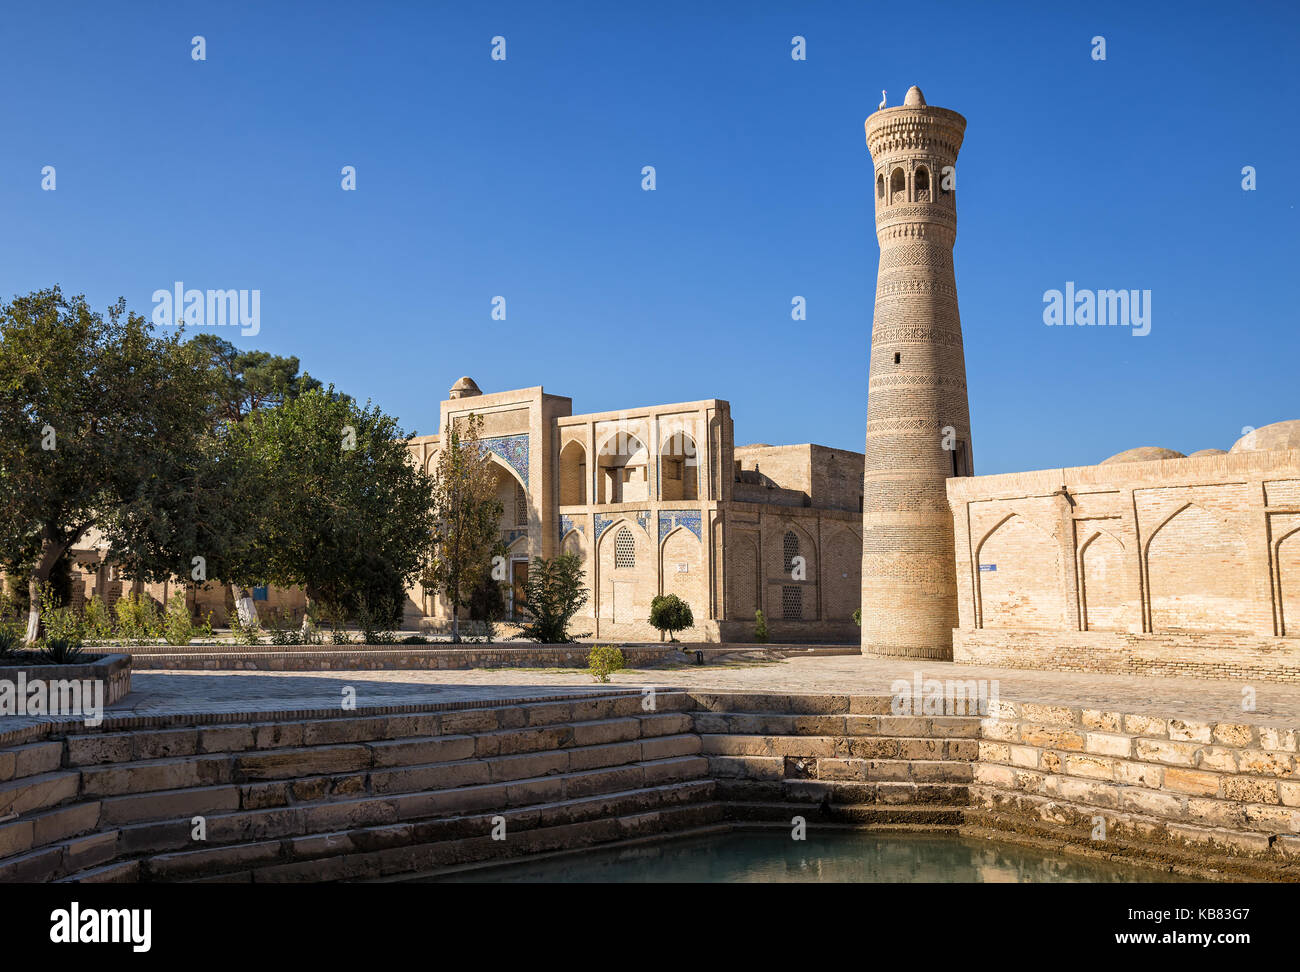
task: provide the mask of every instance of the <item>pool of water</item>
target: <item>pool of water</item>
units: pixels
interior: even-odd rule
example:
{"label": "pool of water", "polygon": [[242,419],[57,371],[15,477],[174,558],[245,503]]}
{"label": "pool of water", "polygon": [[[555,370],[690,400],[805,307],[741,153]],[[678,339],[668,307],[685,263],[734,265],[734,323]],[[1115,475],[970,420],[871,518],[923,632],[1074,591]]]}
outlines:
{"label": "pool of water", "polygon": [[946,835],[873,835],[865,833],[809,834],[806,840],[794,841],[784,832],[738,831],[718,835],[612,849],[597,849],[538,860],[463,871],[423,880],[440,882],[499,883],[681,882],[698,883],[829,883],[1018,883],[1027,882],[1160,883],[1187,880],[1165,872],[1135,866],[1054,856],[1029,848]]}

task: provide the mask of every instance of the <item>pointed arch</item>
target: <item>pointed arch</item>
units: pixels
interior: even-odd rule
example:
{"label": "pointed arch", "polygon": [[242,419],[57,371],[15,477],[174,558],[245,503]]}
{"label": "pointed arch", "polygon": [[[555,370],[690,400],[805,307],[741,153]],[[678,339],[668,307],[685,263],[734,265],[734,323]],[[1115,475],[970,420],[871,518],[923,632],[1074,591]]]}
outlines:
{"label": "pointed arch", "polygon": [[896,167],[892,172],[890,177],[889,196],[889,201],[892,203],[906,202],[906,177],[904,171],[901,167]]}
{"label": "pointed arch", "polygon": [[983,628],[1059,629],[1065,628],[1065,599],[1062,583],[1060,548],[1055,536],[1017,511],[1003,518],[983,538],[977,548],[977,600]]}
{"label": "pointed arch", "polygon": [[824,542],[823,573],[825,580],[823,595],[824,614],[828,620],[848,620],[861,604],[861,583],[862,541],[859,535],[850,528],[846,527],[838,530]]}
{"label": "pointed arch", "polygon": [[1274,548],[1274,561],[1277,565],[1279,618],[1278,631],[1284,637],[1300,637],[1300,525],[1283,534],[1276,542]]}
{"label": "pointed arch", "polygon": [[576,439],[570,441],[561,449],[559,457],[559,492],[559,504],[563,506],[574,505],[585,505],[588,501],[588,468],[586,448],[582,442]]}
{"label": "pointed arch", "polygon": [[1248,551],[1244,539],[1229,520],[1195,503],[1185,503],[1159,523],[1145,543],[1144,566],[1149,594],[1151,631],[1197,631],[1250,632],[1254,625]]}
{"label": "pointed arch", "polygon": [[659,451],[660,477],[660,499],[668,501],[699,499],[699,457],[698,444],[693,435],[683,430],[676,430],[664,438]]}
{"label": "pointed arch", "polygon": [[914,197],[917,202],[928,202],[931,198],[931,182],[929,168],[924,165],[918,165],[914,174]]}
{"label": "pointed arch", "polygon": [[1124,631],[1138,624],[1136,608],[1138,602],[1130,589],[1128,572],[1125,557],[1125,545],[1108,530],[1095,529],[1080,547],[1078,557],[1081,611],[1084,630]]}
{"label": "pointed arch", "polygon": [[727,617],[731,620],[752,622],[761,604],[759,558],[757,538],[749,534],[728,531],[724,554],[725,558]]}
{"label": "pointed arch", "polygon": [[609,433],[603,438],[596,453],[597,479],[596,502],[600,504],[613,504],[627,502],[641,502],[649,499],[649,450],[638,434],[622,430]]}

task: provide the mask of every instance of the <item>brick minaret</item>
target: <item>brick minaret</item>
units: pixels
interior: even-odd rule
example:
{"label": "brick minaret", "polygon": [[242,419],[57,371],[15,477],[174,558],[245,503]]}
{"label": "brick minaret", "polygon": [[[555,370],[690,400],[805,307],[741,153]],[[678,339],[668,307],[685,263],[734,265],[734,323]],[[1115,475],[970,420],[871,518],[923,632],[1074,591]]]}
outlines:
{"label": "brick minaret", "polygon": [[911,87],[902,106],[877,110],[865,123],[867,145],[873,160],[876,227],[881,252],[871,341],[863,507],[862,648],[864,654],[950,659],[957,616],[953,523],[945,492],[945,478],[972,473],[969,418],[963,349],[953,264],[956,223],[954,166],[967,123],[960,113],[927,105],[918,87]]}

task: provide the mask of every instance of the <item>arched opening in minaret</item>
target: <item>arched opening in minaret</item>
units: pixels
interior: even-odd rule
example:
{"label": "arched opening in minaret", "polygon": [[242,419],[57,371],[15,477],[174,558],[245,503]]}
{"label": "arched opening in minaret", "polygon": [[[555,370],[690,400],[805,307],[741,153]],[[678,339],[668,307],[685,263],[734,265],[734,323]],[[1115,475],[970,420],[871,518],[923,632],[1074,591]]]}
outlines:
{"label": "arched opening in minaret", "polygon": [[890,180],[890,203],[901,202],[905,200],[906,184],[905,175],[902,168],[898,167],[893,170]]}
{"label": "arched opening in minaret", "polygon": [[914,179],[915,183],[915,198],[917,202],[926,202],[930,201],[930,175],[927,167],[923,166],[919,166],[916,170]]}
{"label": "arched opening in minaret", "polygon": [[885,192],[885,181],[883,172],[878,175],[876,182],[877,199],[883,199]]}

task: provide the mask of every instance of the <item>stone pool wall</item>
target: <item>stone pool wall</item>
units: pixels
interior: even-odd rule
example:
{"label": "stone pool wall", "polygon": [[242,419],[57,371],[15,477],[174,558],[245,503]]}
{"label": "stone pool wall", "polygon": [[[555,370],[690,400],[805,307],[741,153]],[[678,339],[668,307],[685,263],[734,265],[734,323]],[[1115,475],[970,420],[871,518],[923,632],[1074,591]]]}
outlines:
{"label": "stone pool wall", "polygon": [[[1180,850],[1196,855],[1252,860],[1300,872],[1300,782],[1296,727],[1259,725],[1242,722],[1207,722],[1051,705],[1001,702],[982,724],[972,792],[972,806],[987,813],[987,822],[1004,827],[1059,833],[1098,848],[1117,841],[1148,849],[1158,857],[1176,859]],[[1106,840],[1091,839],[1099,823],[1104,824]]]}
{"label": "stone pool wall", "polygon": [[42,725],[0,735],[0,881],[257,881],[379,880],[540,853],[740,826],[790,826],[795,816],[817,825],[940,830],[1036,842],[1061,853],[1143,860],[1197,874],[1300,881],[1300,784],[1296,727],[1189,720],[1002,701],[986,716],[894,716],[887,696],[815,696],[659,690],[651,708],[640,690],[534,699],[337,711],[110,719],[102,726]]}

